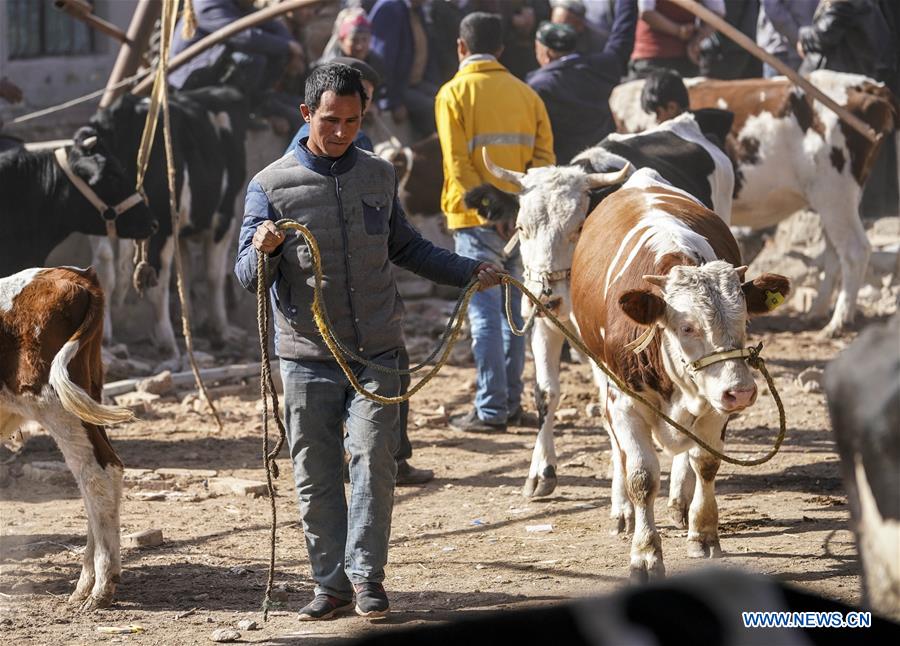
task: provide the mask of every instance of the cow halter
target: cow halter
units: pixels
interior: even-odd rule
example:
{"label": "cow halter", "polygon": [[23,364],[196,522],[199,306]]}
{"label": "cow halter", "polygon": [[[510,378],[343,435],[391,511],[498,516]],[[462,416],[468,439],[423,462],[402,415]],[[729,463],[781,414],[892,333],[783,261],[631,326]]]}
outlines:
{"label": "cow halter", "polygon": [[[723,361],[735,359],[746,359],[753,368],[758,362],[759,355],[763,347],[762,341],[756,347],[738,348],[716,351],[691,362],[683,361],[690,376],[709,366]],[[653,323],[643,333],[625,346],[625,350],[630,350],[635,354],[639,354],[647,348],[655,335],[658,325]]]}
{"label": "cow halter", "polygon": [[93,189],[80,177],[75,173],[69,164],[66,150],[63,146],[54,150],[54,154],[57,162],[71,182],[78,190],[98,211],[105,224],[108,237],[113,239],[117,238],[116,221],[121,214],[142,202],[146,203],[145,197],[137,191],[116,205],[111,207],[99,197]]}

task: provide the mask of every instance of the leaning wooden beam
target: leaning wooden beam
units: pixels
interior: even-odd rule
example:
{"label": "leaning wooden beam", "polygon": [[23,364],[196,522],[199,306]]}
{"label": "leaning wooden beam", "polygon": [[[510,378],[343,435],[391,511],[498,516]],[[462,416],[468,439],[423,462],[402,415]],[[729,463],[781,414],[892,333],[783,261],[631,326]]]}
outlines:
{"label": "leaning wooden beam", "polygon": [[[256,377],[260,376],[260,363],[237,364],[200,370],[202,379],[211,383],[215,382]],[[135,390],[138,382],[142,381],[148,377],[141,377],[111,382],[104,385],[103,392],[104,397],[113,397]],[[195,381],[194,373],[190,371],[172,373],[172,382],[174,387],[179,388],[193,385]],[[273,373],[277,373],[279,369],[277,360],[271,363]]]}
{"label": "leaning wooden beam", "polygon": [[120,81],[136,72],[153,33],[155,22],[161,14],[162,0],[139,0],[132,17],[127,34],[127,39],[122,45],[107,84],[106,90],[99,104],[100,109],[107,107],[120,95],[125,93],[126,89],[116,87]]}
{"label": "leaning wooden beam", "polygon": [[[328,0],[285,0],[280,3],[250,14],[215,32],[195,43],[174,57],[169,62],[167,71],[171,73],[202,52],[237,33],[301,7],[322,3]],[[132,93],[137,94],[146,94],[152,86],[154,80],[152,76],[143,80],[133,88]]]}
{"label": "leaning wooden beam", "polygon": [[748,52],[771,66],[787,77],[796,85],[837,114],[838,117],[873,143],[877,143],[881,139],[867,124],[837,103],[790,67],[774,56],[763,50],[750,38],[729,24],[722,18],[694,0],[671,0],[677,5],[690,12],[732,40]]}
{"label": "leaning wooden beam", "polygon": [[54,5],[71,16],[86,23],[91,27],[123,43],[128,43],[128,36],[119,28],[115,25],[93,14],[92,6],[82,0],[54,0]]}

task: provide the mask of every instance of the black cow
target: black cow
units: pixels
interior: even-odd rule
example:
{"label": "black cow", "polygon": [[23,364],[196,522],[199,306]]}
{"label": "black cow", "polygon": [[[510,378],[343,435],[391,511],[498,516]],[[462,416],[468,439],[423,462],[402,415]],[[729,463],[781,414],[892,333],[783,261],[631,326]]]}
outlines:
{"label": "black cow", "polygon": [[[99,236],[107,236],[107,228],[104,216],[69,179],[52,151],[31,152],[21,148],[0,153],[0,199],[3,233],[0,237],[0,276],[9,275],[22,269],[43,264],[51,250],[73,232]],[[92,128],[85,127],[76,132],[73,145],[66,147],[65,157],[71,170],[87,184],[100,200],[110,207],[118,206],[135,193],[133,179],[124,169],[119,157],[109,149]],[[140,201],[115,218],[115,232],[120,238],[137,239],[147,238],[158,229],[158,221],[144,202]],[[112,218],[110,211],[106,216]]]}
{"label": "black cow", "polygon": [[[673,186],[689,193],[726,220],[730,219],[731,195],[722,194],[730,182],[722,181],[723,175],[733,174],[733,164],[721,149],[733,121],[733,114],[723,110],[707,109],[696,111],[690,115],[697,128],[686,122],[684,127],[664,127],[634,135],[610,135],[598,144],[585,150],[573,159],[569,167],[579,167],[586,173],[604,173],[619,170],[628,162],[636,169],[648,167],[656,171]],[[483,218],[493,221],[509,218],[515,220],[519,209],[519,201],[515,195],[504,192],[490,184],[483,184],[467,192],[464,200],[467,207],[476,209]],[[602,199],[619,188],[619,184],[591,190],[586,214],[591,212]],[[698,127],[705,140],[698,140],[694,135]]]}
{"label": "black cow", "polygon": [[[176,173],[176,199],[181,227],[179,232],[183,241],[194,239],[203,243],[209,300],[203,309],[206,315],[207,330],[214,345],[222,345],[227,327],[224,291],[231,228],[235,221],[234,205],[246,178],[245,137],[248,119],[248,109],[244,96],[231,87],[208,88],[170,93],[170,109]],[[160,221],[160,231],[151,239],[149,261],[159,274],[159,284],[146,292],[155,312],[153,338],[164,354],[178,357],[179,353],[169,313],[169,293],[174,250],[166,174],[167,168],[160,124],[158,128],[144,184],[151,208]],[[125,94],[109,107],[96,113],[91,121],[102,139],[122,157],[134,159],[138,150],[149,106],[147,100]],[[106,290],[113,288],[108,277],[116,272],[108,266],[99,274]]]}
{"label": "black cow", "polygon": [[825,370],[825,388],[851,514],[853,528],[862,562],[863,581],[867,602],[877,611],[900,621],[900,314],[895,314],[887,324],[870,326]]}

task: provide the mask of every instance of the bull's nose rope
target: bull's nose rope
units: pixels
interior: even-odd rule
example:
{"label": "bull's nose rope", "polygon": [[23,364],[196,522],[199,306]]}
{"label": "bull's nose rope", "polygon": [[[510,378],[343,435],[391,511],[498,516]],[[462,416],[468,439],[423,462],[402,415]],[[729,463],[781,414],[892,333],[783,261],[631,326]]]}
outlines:
{"label": "bull's nose rope", "polygon": [[[312,312],[317,328],[325,343],[353,387],[363,397],[383,405],[399,404],[411,398],[433,378],[445,364],[456,342],[471,299],[478,288],[477,280],[471,281],[459,299],[439,344],[426,361],[408,370],[397,370],[377,364],[355,354],[338,339],[327,313],[322,295],[323,277],[321,255],[316,239],[307,227],[295,221],[283,219],[275,223],[279,229],[298,231],[309,249],[315,279]],[[515,334],[523,335],[528,325],[520,329],[515,328],[509,289],[513,286],[532,302],[535,312],[539,311],[558,328],[573,346],[597,364],[619,390],[646,406],[667,423],[718,459],[739,466],[756,466],[771,460],[778,452],[786,434],[786,419],[783,404],[758,348],[748,348],[747,364],[762,373],[778,408],[780,428],[773,447],[765,456],[752,459],[733,458],[710,446],[695,434],[667,415],[645,397],[632,389],[610,370],[577,336],[567,329],[545,305],[519,281],[507,275],[502,278],[506,316],[511,329]],[[265,284],[267,254],[258,253],[257,276],[257,313],[261,355],[261,385],[264,463],[266,471],[271,514],[269,571],[263,607],[265,617],[271,604],[270,597],[274,576],[276,528],[276,510],[273,479],[278,478],[278,468],[275,459],[286,440],[286,431],[280,416],[277,395],[271,373],[268,348],[269,294]],[[405,393],[396,397],[386,397],[366,390],[348,363],[347,358],[374,369],[395,374],[409,374],[424,368],[426,363],[438,354],[442,346],[440,357],[435,365]],[[269,449],[268,424],[268,406],[271,399],[272,413],[279,431],[279,437],[273,449]]]}

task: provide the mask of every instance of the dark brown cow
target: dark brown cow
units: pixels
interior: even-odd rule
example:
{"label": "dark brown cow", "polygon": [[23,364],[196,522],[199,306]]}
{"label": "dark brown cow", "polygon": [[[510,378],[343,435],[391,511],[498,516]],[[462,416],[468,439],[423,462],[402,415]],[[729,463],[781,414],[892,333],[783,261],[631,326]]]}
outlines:
{"label": "dark brown cow", "polygon": [[119,509],[122,486],[122,464],[109,442],[104,426],[129,420],[132,416],[128,410],[100,404],[103,384],[101,353],[103,326],[103,294],[93,269],[56,268],[48,269],[34,268],[0,279],[0,441],[12,434],[24,420],[35,420],[55,438],[81,490],[88,518],[87,539],[81,575],[70,600],[85,610],[108,606],[112,600],[121,569],[119,542]]}
{"label": "dark brown cow", "polygon": [[[785,277],[768,274],[746,283],[737,245],[725,222],[691,196],[659,181],[653,170],[641,169],[617,192],[603,201],[586,221],[574,254],[571,282],[573,310],[583,340],[630,388],[641,392],[662,410],[717,450],[723,446],[722,431],[729,416],[754,404],[758,392],[751,371],[742,358],[726,359],[701,368],[691,367],[692,362],[722,351],[745,348],[747,316],[766,311],[786,297],[790,285]],[[678,522],[687,516],[689,557],[719,556],[718,518],[713,485],[720,461],[597,374],[613,456],[612,513],[620,531],[634,527],[631,555],[631,575],[639,580],[664,575],[661,542],[654,523],[653,504],[659,489],[660,468],[653,440],[675,456],[671,478],[670,507]],[[644,350],[634,346],[651,334]]]}
{"label": "dark brown cow", "polygon": [[402,146],[399,141],[386,142],[376,147],[376,153],[394,165],[398,182],[398,194],[403,210],[412,215],[429,215],[441,212],[440,199],[443,182],[442,155],[438,138],[435,134],[410,146]]}
{"label": "dark brown cow", "polygon": [[[880,148],[841,121],[833,111],[812,100],[784,78],[725,81],[687,78],[691,108],[718,107],[734,112],[735,117],[727,148],[735,163],[735,192],[730,224],[758,229],[776,224],[804,207],[820,214],[826,239],[825,272],[809,314],[813,320],[827,317],[834,291],[839,291],[833,314],[823,333],[829,336],[841,333],[854,319],[857,295],[867,269],[870,247],[858,211],[863,187]],[[900,114],[897,100],[886,87],[864,76],[818,69],[808,77],[813,84],[868,125],[881,137],[897,136]],[[655,116],[642,112],[639,99],[643,80],[622,84],[611,93],[610,105],[620,131],[639,132],[655,124]]]}

